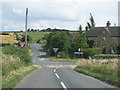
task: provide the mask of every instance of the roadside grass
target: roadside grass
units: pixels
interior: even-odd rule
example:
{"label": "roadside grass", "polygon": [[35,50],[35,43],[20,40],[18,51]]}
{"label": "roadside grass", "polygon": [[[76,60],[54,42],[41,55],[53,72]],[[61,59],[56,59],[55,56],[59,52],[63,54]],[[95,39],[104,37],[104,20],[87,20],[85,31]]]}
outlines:
{"label": "roadside grass", "polygon": [[84,60],[79,60],[77,63],[77,67],[74,68],[75,71],[88,75],[94,77],[98,79],[100,79],[100,80],[115,86],[120,87],[120,82],[117,80],[119,79],[118,76],[118,59],[113,59],[109,60],[111,59],[106,60],[108,59],[94,60],[88,60],[82,59]]}
{"label": "roadside grass", "polygon": [[52,61],[65,62],[74,62],[75,63],[79,60],[81,59],[77,59],[65,58],[61,58],[53,57],[49,57],[49,60]]}
{"label": "roadside grass", "polygon": [[8,55],[4,54],[2,54],[2,59],[3,57],[2,64],[2,72],[3,70],[2,75],[2,88],[11,88],[15,87],[18,82],[21,82],[19,81],[25,77],[25,76],[37,68],[29,64],[27,65],[22,61],[21,61],[19,57],[15,56]]}
{"label": "roadside grass", "polygon": [[32,39],[32,43],[36,43],[38,40],[43,38],[44,36],[45,35],[51,33],[49,32],[28,32],[28,36],[29,34]]}
{"label": "roadside grass", "polygon": [[19,46],[12,44],[11,45],[3,47],[2,62],[2,87],[3,89],[8,88],[14,88],[17,84],[18,83],[28,74],[34,70],[38,68],[34,66],[32,66],[31,59],[31,49],[29,48],[20,48]]}

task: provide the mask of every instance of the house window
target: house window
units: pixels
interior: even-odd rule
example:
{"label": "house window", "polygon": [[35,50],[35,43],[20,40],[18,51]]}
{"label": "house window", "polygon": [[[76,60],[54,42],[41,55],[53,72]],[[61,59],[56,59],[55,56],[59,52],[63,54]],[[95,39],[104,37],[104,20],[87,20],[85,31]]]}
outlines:
{"label": "house window", "polygon": [[102,37],[102,40],[105,41],[106,39],[106,37]]}

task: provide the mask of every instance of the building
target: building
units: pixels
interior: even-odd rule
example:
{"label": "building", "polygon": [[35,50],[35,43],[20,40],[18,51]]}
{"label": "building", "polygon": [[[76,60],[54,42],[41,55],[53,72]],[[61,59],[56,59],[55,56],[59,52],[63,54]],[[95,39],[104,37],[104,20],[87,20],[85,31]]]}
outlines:
{"label": "building", "polygon": [[93,42],[99,47],[103,48],[104,52],[107,53],[117,53],[117,46],[119,46],[120,44],[120,27],[114,26],[115,27],[110,27],[110,23],[109,20],[106,24],[106,27],[95,27],[91,29],[86,32],[86,36],[88,40],[89,44],[90,43],[90,41],[93,46]]}

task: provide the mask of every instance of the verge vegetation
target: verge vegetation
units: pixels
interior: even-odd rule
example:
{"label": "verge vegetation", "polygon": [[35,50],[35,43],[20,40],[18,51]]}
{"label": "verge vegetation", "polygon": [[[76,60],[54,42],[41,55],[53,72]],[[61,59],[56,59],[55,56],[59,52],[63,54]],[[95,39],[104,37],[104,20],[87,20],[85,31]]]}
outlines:
{"label": "verge vegetation", "polygon": [[82,59],[83,60],[79,60],[77,63],[77,67],[74,68],[75,71],[88,75],[94,77],[110,84],[115,86],[120,87],[120,84],[118,74],[118,59],[101,59],[97,60],[99,59],[95,60],[96,59],[92,60],[88,60]]}
{"label": "verge vegetation", "polygon": [[18,83],[19,83],[21,79],[25,77],[25,76],[37,68],[33,66],[32,67],[30,52],[30,48],[25,48],[27,49],[16,46],[18,45],[11,44],[13,45],[10,45],[3,47],[2,62],[2,88],[12,88],[16,86],[17,84]]}

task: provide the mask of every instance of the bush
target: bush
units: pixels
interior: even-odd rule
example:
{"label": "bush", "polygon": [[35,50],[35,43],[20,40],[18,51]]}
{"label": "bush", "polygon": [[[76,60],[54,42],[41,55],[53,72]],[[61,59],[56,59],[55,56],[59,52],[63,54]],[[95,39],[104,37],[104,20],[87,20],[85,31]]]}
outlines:
{"label": "bush", "polygon": [[65,52],[63,51],[57,53],[57,57],[64,58],[68,57],[67,56]]}
{"label": "bush", "polygon": [[9,33],[5,32],[4,32],[0,35],[9,35]]}
{"label": "bush", "polygon": [[18,54],[19,58],[27,64],[30,63],[32,58],[31,57],[29,54],[29,51],[26,47],[25,49],[24,48],[20,49],[20,50]]}
{"label": "bush", "polygon": [[26,64],[31,62],[31,57],[29,51],[29,49],[27,48],[23,48],[16,46],[18,45],[11,44],[13,45],[6,46],[3,48],[3,52],[4,54],[17,55],[20,59],[26,63]]}
{"label": "bush", "polygon": [[12,55],[17,53],[17,49],[14,44],[10,44],[12,45],[8,45],[3,48],[2,51],[4,54],[8,54]]}
{"label": "bush", "polygon": [[15,33],[16,37],[16,40],[21,40],[21,38],[17,35],[19,34]]}
{"label": "bush", "polygon": [[102,49],[100,48],[90,48],[82,50],[83,54],[83,57],[86,58],[93,57],[94,55],[101,54],[102,53]]}
{"label": "bush", "polygon": [[120,54],[120,45],[118,46],[117,47],[117,53]]}

